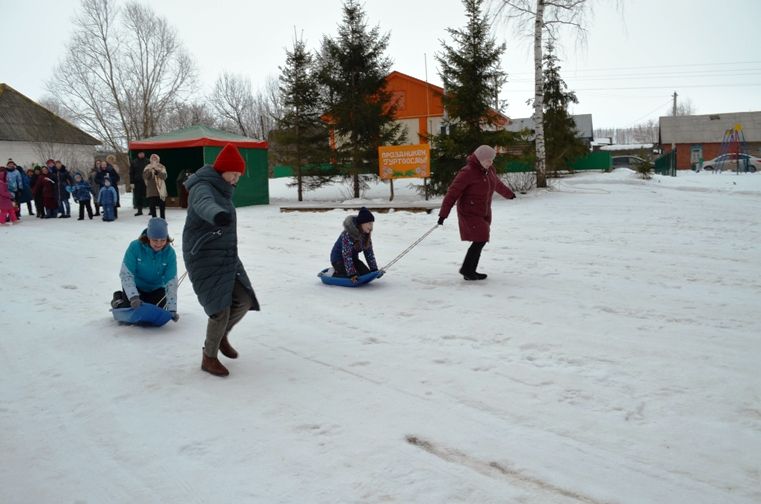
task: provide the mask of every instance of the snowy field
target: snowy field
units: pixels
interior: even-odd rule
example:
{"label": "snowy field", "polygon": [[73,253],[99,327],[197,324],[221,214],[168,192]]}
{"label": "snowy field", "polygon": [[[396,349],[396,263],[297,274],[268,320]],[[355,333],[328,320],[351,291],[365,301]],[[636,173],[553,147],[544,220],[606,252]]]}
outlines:
{"label": "snowy field", "polygon": [[[232,374],[222,379],[199,371],[206,318],[188,282],[180,286],[180,321],[155,330],[118,326],[107,312],[124,250],[146,221],[124,207],[117,222],[24,219],[18,226],[1,226],[0,351],[6,364],[0,386],[0,500],[3,504],[70,503],[614,503],[759,504],[761,495],[761,175],[686,173],[642,182],[630,170],[575,175],[509,202],[495,195],[492,241],[486,246],[479,269],[490,276],[485,282],[466,282],[456,273],[467,246],[459,241],[455,215],[377,281],[359,290],[324,286],[317,280],[347,212],[280,213],[277,205],[295,202],[295,192],[280,180],[271,182],[272,205],[239,210],[240,254],[262,303],[262,312],[249,314],[230,336],[241,357],[234,361],[220,357]],[[379,264],[385,264],[436,223],[436,212],[376,214],[374,241]],[[179,257],[184,210],[172,208],[166,212]],[[308,201],[341,198],[347,190],[337,187],[306,195]],[[368,192],[365,201],[383,202],[389,187],[381,185]],[[417,200],[405,181],[396,182],[397,198]]]}

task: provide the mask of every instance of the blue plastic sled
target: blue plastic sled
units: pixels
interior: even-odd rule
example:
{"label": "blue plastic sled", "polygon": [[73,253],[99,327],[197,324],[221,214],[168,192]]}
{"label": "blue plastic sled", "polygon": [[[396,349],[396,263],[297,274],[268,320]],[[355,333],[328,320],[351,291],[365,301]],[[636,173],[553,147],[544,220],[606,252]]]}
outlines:
{"label": "blue plastic sled", "polygon": [[334,285],[346,287],[358,287],[367,284],[374,280],[383,276],[383,271],[372,271],[363,275],[360,275],[356,283],[352,282],[351,278],[343,277],[335,277],[327,274],[331,268],[326,268],[317,275],[323,283],[330,285]]}
{"label": "blue plastic sled", "polygon": [[118,322],[125,324],[152,326],[160,327],[166,324],[171,318],[171,313],[155,305],[148,303],[142,303],[137,309],[129,308],[117,308],[111,310],[114,318]]}

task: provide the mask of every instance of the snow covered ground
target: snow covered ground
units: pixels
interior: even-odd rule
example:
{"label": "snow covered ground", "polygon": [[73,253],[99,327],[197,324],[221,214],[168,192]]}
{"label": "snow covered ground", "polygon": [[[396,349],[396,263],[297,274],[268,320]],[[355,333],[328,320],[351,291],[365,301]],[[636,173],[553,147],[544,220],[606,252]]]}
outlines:
{"label": "snow covered ground", "polygon": [[[188,283],[180,286],[180,321],[155,330],[117,326],[107,310],[124,250],[146,222],[124,208],[117,222],[24,219],[20,226],[1,226],[0,349],[5,365],[0,385],[0,501],[5,504],[162,502],[167,503],[761,503],[761,175],[689,173],[643,181],[626,169],[576,175],[510,202],[495,196],[492,241],[485,247],[480,269],[490,275],[485,282],[466,282],[456,273],[467,246],[460,242],[454,216],[374,283],[357,290],[323,286],[318,279],[346,212],[280,213],[277,205],[295,201],[295,190],[271,181],[272,205],[239,210],[240,251],[264,311],[248,315],[230,337],[241,358],[223,361],[232,373],[224,380],[199,371],[206,318]],[[436,214],[397,212],[376,216],[374,239],[379,263],[386,263],[436,223]],[[171,208],[167,217],[179,252],[184,211]],[[341,198],[346,190],[336,187],[306,195],[310,201]],[[367,192],[366,201],[383,201],[389,190],[383,184]],[[418,199],[401,180],[396,186],[397,198]]]}

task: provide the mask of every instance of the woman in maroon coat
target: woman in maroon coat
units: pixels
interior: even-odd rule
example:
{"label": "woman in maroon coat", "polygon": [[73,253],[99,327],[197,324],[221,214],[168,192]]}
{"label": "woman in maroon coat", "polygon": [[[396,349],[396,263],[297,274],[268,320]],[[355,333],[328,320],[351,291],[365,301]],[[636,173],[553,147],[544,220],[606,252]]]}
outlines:
{"label": "woman in maroon coat", "polygon": [[466,280],[484,280],[488,275],[476,272],[482,249],[489,240],[490,228],[492,215],[491,208],[492,197],[495,191],[508,199],[514,199],[515,195],[497,176],[493,164],[497,152],[491,147],[482,144],[467,159],[467,164],[459,172],[449,187],[440,209],[438,224],[443,225],[456,201],[461,240],[473,242],[467,252],[460,272]]}
{"label": "woman in maroon coat", "polygon": [[45,208],[45,218],[55,218],[57,213],[58,203],[57,198],[56,185],[48,170],[47,166],[44,166],[33,188],[33,194],[37,197],[41,196],[44,208]]}

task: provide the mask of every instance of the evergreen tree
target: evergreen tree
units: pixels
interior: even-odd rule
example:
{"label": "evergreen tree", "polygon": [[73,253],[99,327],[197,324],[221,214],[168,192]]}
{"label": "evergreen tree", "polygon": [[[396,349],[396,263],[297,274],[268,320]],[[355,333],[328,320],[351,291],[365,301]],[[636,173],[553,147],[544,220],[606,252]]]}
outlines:
{"label": "evergreen tree", "polygon": [[334,129],[337,160],[342,163],[349,162],[351,166],[349,172],[353,179],[354,198],[360,196],[360,172],[377,171],[378,161],[377,146],[401,143],[406,135],[401,124],[394,121],[395,106],[392,102],[392,95],[385,88],[387,76],[391,68],[391,60],[384,56],[389,40],[389,34],[382,34],[377,26],[368,30],[364,12],[356,0],[346,0],[343,7],[343,19],[336,38],[324,37],[319,58],[321,83],[324,87],[324,97],[327,103],[326,114]]}
{"label": "evergreen tree", "polygon": [[295,38],[292,50],[286,52],[286,63],[284,67],[280,67],[279,90],[284,110],[284,114],[278,124],[278,129],[270,134],[273,157],[277,162],[293,167],[298,189],[298,200],[303,201],[304,177],[309,176],[305,183],[308,189],[316,188],[329,181],[332,177],[320,176],[318,164],[328,162],[330,158],[328,128],[320,118],[321,112],[320,93],[313,56],[306,48],[303,40]]}
{"label": "evergreen tree", "polygon": [[499,102],[497,97],[502,86],[506,81],[506,74],[500,69],[500,59],[505,50],[505,44],[497,44],[490,32],[489,24],[482,10],[483,0],[463,0],[467,19],[465,27],[458,29],[450,28],[446,29],[453,41],[452,46],[442,41],[443,51],[435,56],[440,66],[439,74],[444,84],[443,104],[448,114],[446,126],[449,132],[432,138],[436,167],[431,177],[431,189],[434,194],[443,194],[467,155],[481,144],[504,145],[509,142],[511,135],[501,129],[499,113],[505,104]]}
{"label": "evergreen tree", "polygon": [[569,163],[583,156],[588,152],[588,148],[578,136],[575,123],[572,117],[568,112],[568,105],[572,103],[577,104],[578,100],[574,92],[568,90],[567,85],[560,76],[560,66],[558,66],[558,60],[554,53],[554,45],[548,41],[544,57],[543,86],[544,113],[543,118],[546,152],[547,171],[553,176],[557,176],[557,172],[562,169],[567,169]]}

